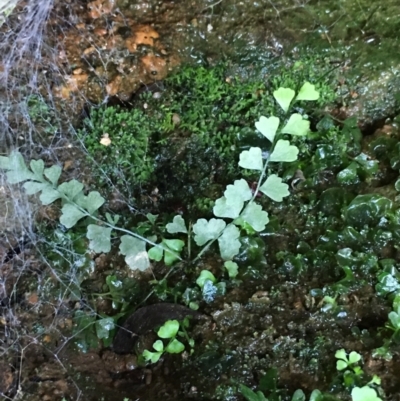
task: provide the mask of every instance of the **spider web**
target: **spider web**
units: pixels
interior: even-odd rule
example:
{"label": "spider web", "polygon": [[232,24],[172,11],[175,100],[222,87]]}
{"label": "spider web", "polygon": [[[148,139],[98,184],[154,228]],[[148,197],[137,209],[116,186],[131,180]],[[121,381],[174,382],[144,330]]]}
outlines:
{"label": "spider web", "polygon": [[[71,376],[55,385],[51,376],[61,379],[69,372],[60,355],[71,339],[71,330],[65,330],[66,325],[71,325],[71,302],[79,303],[80,295],[76,290],[80,283],[81,255],[77,254],[69,241],[46,245],[47,239],[37,234],[37,224],[41,220],[50,225],[52,218],[36,199],[29,197],[17,186],[8,184],[4,174],[0,178],[0,215],[2,231],[0,241],[1,256],[0,279],[1,320],[0,325],[1,384],[0,395],[6,399],[40,399],[49,393],[60,400],[65,393],[69,399],[81,399],[80,387]],[[63,52],[62,39],[63,30],[69,30],[76,22],[78,17],[69,5],[55,4],[53,0],[32,0],[20,3],[14,8],[14,2],[0,4],[0,14],[6,17],[0,28],[0,79],[2,83],[0,109],[0,131],[1,155],[8,155],[11,149],[18,149],[27,160],[41,158],[49,165],[55,164],[63,165],[75,155],[78,150],[72,143],[74,132],[69,113],[85,96],[78,92],[68,99],[68,107],[60,108],[53,94],[55,82],[65,82],[69,66],[59,62],[60,52]],[[59,270],[43,251],[47,245],[52,246],[54,252],[70,266],[69,270]],[[50,291],[55,286],[58,291]]]}

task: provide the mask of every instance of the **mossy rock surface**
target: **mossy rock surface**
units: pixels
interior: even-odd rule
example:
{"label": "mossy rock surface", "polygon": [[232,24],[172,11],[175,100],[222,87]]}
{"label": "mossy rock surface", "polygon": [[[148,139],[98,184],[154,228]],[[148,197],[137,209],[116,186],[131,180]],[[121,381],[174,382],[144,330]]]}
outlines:
{"label": "mossy rock surface", "polygon": [[90,155],[94,159],[103,175],[99,175],[101,182],[106,182],[106,177],[123,192],[140,200],[143,193],[152,192],[156,186],[161,199],[174,208],[184,207],[205,212],[213,205],[211,199],[217,198],[222,187],[237,177],[239,172],[237,162],[240,151],[249,146],[258,146],[263,139],[256,131],[254,124],[261,115],[268,116],[274,114],[285,118],[273,99],[272,92],[282,85],[299,89],[306,79],[314,79],[322,97],[312,105],[300,105],[302,112],[306,106],[311,114],[314,108],[333,99],[334,94],[328,81],[319,81],[311,58],[292,61],[291,69],[268,79],[261,69],[257,72],[223,63],[213,66],[184,66],[167,79],[136,95],[129,104],[93,109],[79,133]]}

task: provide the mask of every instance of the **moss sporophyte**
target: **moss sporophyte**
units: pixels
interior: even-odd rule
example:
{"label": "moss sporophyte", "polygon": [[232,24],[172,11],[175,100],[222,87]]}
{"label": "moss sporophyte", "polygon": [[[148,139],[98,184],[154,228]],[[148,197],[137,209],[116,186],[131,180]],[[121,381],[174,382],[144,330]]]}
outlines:
{"label": "moss sporophyte", "polygon": [[[277,389],[275,383],[271,381],[273,367],[260,379],[260,383],[256,391],[242,384],[239,385],[239,390],[247,401],[267,401],[271,399],[281,400],[282,398]],[[352,401],[383,401],[380,396],[384,395],[380,386],[382,381],[378,376],[374,376],[367,384],[364,378],[364,384],[355,383],[355,382],[345,384],[347,388],[347,393],[350,394]],[[338,372],[352,366],[351,370],[357,366],[360,370],[353,370],[361,382],[360,376],[364,373],[360,367],[356,365],[361,361],[361,355],[353,351],[348,354],[342,349],[336,352],[335,356],[338,360],[337,365]],[[303,390],[297,389],[289,399],[292,401],[340,401],[344,398],[339,398],[330,392],[323,392],[315,388],[307,399]]]}

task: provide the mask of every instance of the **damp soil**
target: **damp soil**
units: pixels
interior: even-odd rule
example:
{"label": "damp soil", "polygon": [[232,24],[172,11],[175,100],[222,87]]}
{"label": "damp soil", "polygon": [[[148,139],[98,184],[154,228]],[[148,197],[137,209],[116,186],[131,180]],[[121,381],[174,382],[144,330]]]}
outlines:
{"label": "damp soil", "polygon": [[[94,181],[83,150],[73,138],[71,125],[78,128],[90,105],[106,101],[122,104],[132,102],[139,91],[161,81],[184,63],[204,63],[211,66],[222,58],[230,60],[245,75],[251,68],[268,77],[285,69],[287,60],[305,51],[317,53],[336,69],[335,82],[339,100],[324,111],[339,120],[354,116],[363,135],[362,147],[371,159],[380,161],[380,173],[363,185],[331,190],[333,172],[327,168],[313,177],[314,188],[294,191],[292,204],[287,208],[275,207],[277,219],[259,240],[247,239],[239,258],[242,273],[239,281],[228,285],[227,292],[210,303],[200,302],[201,319],[192,319],[190,333],[195,341],[194,353],[164,356],[157,364],[144,367],[138,362],[139,347],[151,346],[156,337],[152,329],[160,323],[160,317],[177,318],[165,305],[174,301],[174,292],[147,297],[152,289],[148,281],[162,278],[168,270],[161,264],[155,265],[152,273],[135,276],[127,270],[117,252],[106,255],[86,255],[84,240],[73,238],[74,244],[70,249],[61,230],[57,239],[64,238],[56,251],[50,251],[48,246],[58,241],[43,238],[44,233],[60,230],[55,221],[59,213],[57,209],[41,207],[14,191],[12,195],[36,210],[36,221],[16,220],[10,209],[8,187],[1,192],[3,234],[1,243],[0,394],[8,399],[39,400],[170,400],[244,400],[238,389],[239,383],[255,389],[269,369],[276,369],[278,390],[283,399],[290,399],[295,390],[303,389],[308,396],[313,389],[334,393],[343,400],[350,399],[339,379],[334,354],[339,349],[359,352],[364,360],[362,366],[367,377],[379,375],[388,400],[399,400],[399,345],[390,344],[391,357],[376,357],[375,352],[391,335],[384,329],[391,307],[390,298],[376,295],[378,261],[369,271],[360,267],[362,255],[400,262],[395,236],[386,240],[376,234],[385,222],[368,220],[370,234],[351,239],[338,228],[342,210],[346,209],[358,193],[373,193],[391,200],[393,209],[398,208],[394,186],[398,173],[385,156],[393,144],[385,142],[388,138],[399,141],[399,43],[396,4],[394,0],[378,5],[369,0],[341,2],[246,2],[235,0],[183,2],[164,1],[132,2],[121,0],[114,5],[108,1],[56,3],[48,22],[48,43],[53,47],[61,41],[64,46],[45,80],[52,81],[51,92],[56,111],[69,119],[68,124],[54,117],[37,120],[33,144],[31,136],[7,137],[7,146],[18,146],[31,156],[45,158],[47,163],[62,162],[65,177],[83,180],[89,189]],[[118,327],[133,335],[141,334],[141,340],[130,353],[120,354],[108,343],[77,331],[76,311],[92,316],[93,306],[99,314],[112,315],[117,310],[108,297],[90,297],[102,291],[106,277],[114,274],[126,283],[131,279],[133,289]],[[200,270],[220,271],[218,255],[209,255],[198,265],[179,268],[170,278],[170,287],[192,286]],[[145,299],[150,315],[146,319],[156,323],[145,326],[146,332],[134,333],[128,321]],[[345,260],[354,263],[355,277],[345,284],[339,249],[352,248],[358,255]],[[113,191],[110,209],[126,211],[134,202]],[[323,300],[326,295],[335,295],[336,303],[329,309]],[[82,272],[76,283],[69,274],[70,266]],[[17,106],[10,123],[15,128],[20,111]],[[71,21],[64,17],[65,26],[59,27],[61,15],[72,15]],[[320,213],[335,216],[328,225]],[[38,92],[45,100],[48,87],[42,86]],[[25,94],[22,90],[14,102],[19,105]],[[339,209],[331,197],[344,200]],[[52,66],[44,51],[43,63]],[[62,254],[67,251],[73,256],[73,262]],[[20,235],[29,232],[30,242]],[[133,346],[121,345],[124,351]]]}

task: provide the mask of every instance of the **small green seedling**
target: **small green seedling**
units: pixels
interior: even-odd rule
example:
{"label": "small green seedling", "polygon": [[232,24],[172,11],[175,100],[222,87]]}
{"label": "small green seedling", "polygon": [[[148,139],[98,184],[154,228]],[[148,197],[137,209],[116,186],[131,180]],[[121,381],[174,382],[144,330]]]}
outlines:
{"label": "small green seedling", "polygon": [[230,278],[234,278],[237,276],[238,272],[238,267],[237,263],[230,261],[226,261],[224,264],[224,266],[228,272],[228,274]]}
{"label": "small green seedling", "polygon": [[338,307],[337,300],[336,302],[336,297],[324,296],[323,300],[322,301],[324,304],[322,308],[322,311],[325,312],[336,310]]}
{"label": "small green seedling", "polygon": [[[300,389],[299,389],[295,391],[292,397],[291,401],[306,401],[306,397],[304,392]],[[317,390],[313,390],[311,394],[310,393],[309,401],[317,401],[321,400],[323,396],[322,395],[321,391]]]}
{"label": "small green seedling", "polygon": [[386,339],[381,347],[377,348],[373,351],[372,356],[374,358],[381,358],[385,360],[386,361],[391,361],[393,358],[393,353],[390,349],[391,341],[391,339]]}
{"label": "small green seedling", "polygon": [[202,270],[199,277],[196,281],[197,285],[201,288],[202,292],[203,298],[207,303],[211,303],[217,296],[224,295],[226,291],[226,284],[223,282],[218,282],[214,275],[208,270]]}
{"label": "small green seedling", "polygon": [[[188,319],[184,319],[184,320],[181,324],[176,320],[169,320],[164,323],[164,325],[159,328],[157,334],[160,339],[155,341],[153,344],[154,351],[145,350],[142,355],[145,360],[152,363],[156,363],[164,353],[176,354],[181,353],[185,350],[184,344],[176,338],[178,336],[185,337],[189,344],[192,349],[191,352],[193,352],[194,340],[189,337],[185,329],[189,323]],[[169,340],[168,344],[165,346],[163,341],[161,339]]]}
{"label": "small green seedling", "polygon": [[374,375],[372,379],[368,383],[368,385],[375,385],[380,386],[381,384],[381,378],[379,376],[375,375]]}
{"label": "small green seedling", "polygon": [[358,353],[354,351],[350,352],[349,356],[347,356],[347,354],[344,349],[343,349],[336,351],[335,356],[338,360],[336,366],[339,371],[349,368],[353,369],[355,373],[360,372],[362,373],[362,369],[359,367],[354,365],[358,363],[361,359],[361,355]]}
{"label": "small green seedling", "polygon": [[391,338],[385,340],[383,346],[380,347],[374,350],[373,357],[379,357],[389,361],[393,358],[393,354],[390,349],[390,345],[393,343],[399,344],[400,340],[400,293],[397,293],[393,301],[393,309],[388,315],[389,320],[385,325],[385,327],[393,332]]}
{"label": "small green seedling", "polygon": [[[159,246],[160,244],[149,249],[148,254],[149,258],[159,262],[164,258],[164,263],[168,266],[172,265],[175,261],[179,260],[179,256],[185,244],[182,240],[176,239],[163,239],[161,243],[162,247]],[[170,250],[172,252],[166,252],[166,250]]]}
{"label": "small green seedling", "polygon": [[[269,399],[265,397],[264,392],[260,391],[255,392],[246,386],[241,384],[239,388],[243,396],[249,401],[269,401]],[[291,401],[306,401],[306,397],[304,392],[299,389],[294,392]],[[322,393],[318,390],[313,390],[309,397],[309,401],[319,401],[322,397]]]}
{"label": "small green seedling", "polygon": [[347,357],[347,352],[343,349],[336,351],[335,356],[338,360],[336,366],[338,371],[344,371],[343,376],[344,385],[347,387],[353,386],[356,382],[356,379],[364,374],[364,372],[360,366],[357,366],[357,364],[361,359],[361,355],[353,350]]}
{"label": "small green seedling", "polygon": [[[247,401],[278,401],[282,399],[278,392],[273,379],[274,371],[271,369],[260,381],[257,391],[254,391],[248,387],[242,384],[239,385],[239,390]],[[379,396],[384,393],[380,387],[381,381],[375,374],[368,384],[361,387],[351,384],[351,393],[352,401],[383,401]],[[335,357],[338,359],[336,368],[340,371],[348,368],[359,373],[358,366],[353,366],[361,360],[361,355],[354,351],[348,354],[343,349],[336,351]],[[311,392],[308,401],[341,401],[334,394],[328,393],[322,393],[320,390],[316,389]],[[291,401],[306,401],[307,399],[303,390],[299,389],[292,394]],[[269,388],[274,391],[266,397],[265,394]]]}

